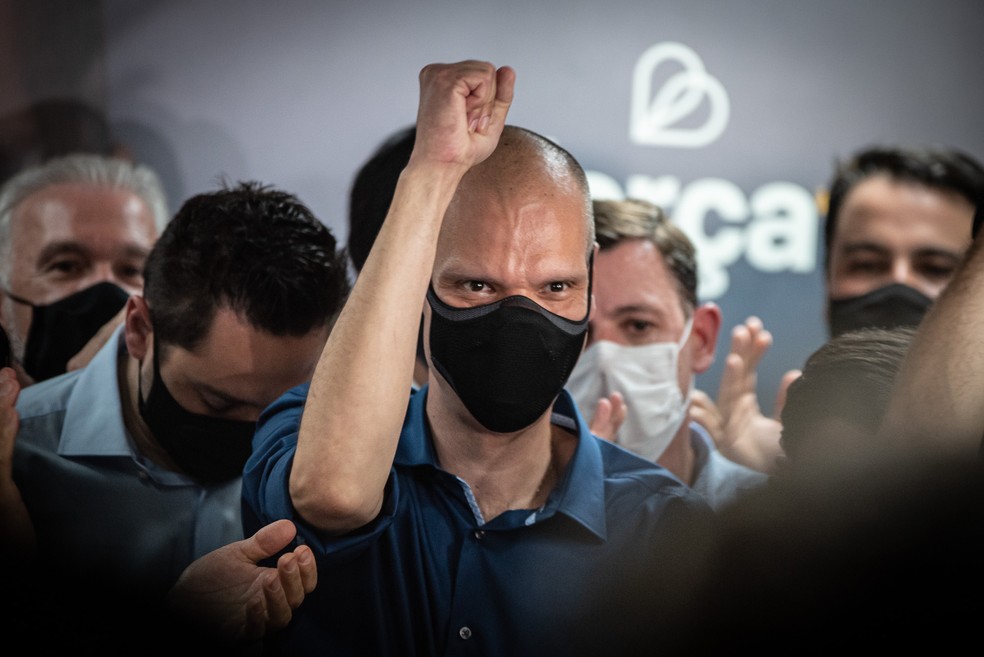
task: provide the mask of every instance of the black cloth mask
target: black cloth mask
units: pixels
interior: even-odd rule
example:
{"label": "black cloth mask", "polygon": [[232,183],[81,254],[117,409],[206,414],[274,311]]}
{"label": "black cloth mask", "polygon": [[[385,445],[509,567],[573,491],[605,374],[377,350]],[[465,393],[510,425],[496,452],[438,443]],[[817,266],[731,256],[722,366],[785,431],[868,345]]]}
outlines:
{"label": "black cloth mask", "polygon": [[428,290],[427,300],[432,310],[429,339],[433,366],[449,384],[475,419],[488,430],[501,433],[515,432],[531,425],[552,405],[568,378],[583,347],[590,313],[590,289],[589,285],[589,311],[582,320],[573,321],[552,313],[525,296],[511,296],[486,305],[468,308],[453,308],[439,299],[431,286]]}
{"label": "black cloth mask", "polygon": [[157,441],[183,472],[205,485],[225,483],[241,475],[245,464],[251,453],[255,422],[220,418],[194,413],[185,409],[174,399],[161,378],[158,356],[159,346],[154,340],[153,381],[145,401],[141,386],[139,392],[139,412]]}
{"label": "black cloth mask", "polygon": [[895,283],[872,291],[867,294],[840,299],[832,299],[828,301],[829,325],[831,337],[835,337],[845,332],[865,328],[885,328],[889,329],[902,326],[918,326],[934,300],[915,289],[906,285]]}
{"label": "black cloth mask", "polygon": [[39,382],[66,372],[68,361],[80,351],[96,333],[124,307],[130,294],[111,282],[102,282],[46,305],[36,305],[9,292],[5,292],[12,300],[32,307],[32,319],[26,342],[22,364],[25,370],[35,381]]}

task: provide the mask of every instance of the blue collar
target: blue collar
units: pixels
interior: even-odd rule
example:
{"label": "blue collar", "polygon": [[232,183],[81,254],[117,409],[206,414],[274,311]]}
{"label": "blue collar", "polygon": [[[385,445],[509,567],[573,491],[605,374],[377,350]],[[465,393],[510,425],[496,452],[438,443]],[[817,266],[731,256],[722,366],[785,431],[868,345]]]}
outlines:
{"label": "blue collar", "polygon": [[[601,451],[596,437],[592,435],[569,393],[563,389],[553,407],[552,423],[574,432],[578,438],[577,446],[565,472],[551,494],[543,511],[537,514],[538,520],[546,519],[556,513],[565,515],[602,540],[607,537],[605,505],[605,477]],[[425,408],[428,385],[412,392],[394,463],[399,467],[429,467],[443,471],[438,465],[432,437],[426,417]]]}

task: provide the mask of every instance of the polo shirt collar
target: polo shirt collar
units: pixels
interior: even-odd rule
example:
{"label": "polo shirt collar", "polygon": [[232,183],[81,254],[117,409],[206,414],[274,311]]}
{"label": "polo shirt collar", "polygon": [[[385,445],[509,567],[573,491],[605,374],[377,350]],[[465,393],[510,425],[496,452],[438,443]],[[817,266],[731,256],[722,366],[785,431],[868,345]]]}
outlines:
{"label": "polo shirt collar", "polygon": [[[554,404],[552,422],[571,430],[577,435],[578,443],[565,473],[551,494],[543,511],[536,515],[542,521],[555,513],[564,514],[603,541],[607,535],[604,492],[605,488],[603,460],[597,438],[593,436],[567,390],[562,390]],[[428,385],[414,391],[411,397],[394,463],[402,467],[428,466],[439,469],[425,408]]]}

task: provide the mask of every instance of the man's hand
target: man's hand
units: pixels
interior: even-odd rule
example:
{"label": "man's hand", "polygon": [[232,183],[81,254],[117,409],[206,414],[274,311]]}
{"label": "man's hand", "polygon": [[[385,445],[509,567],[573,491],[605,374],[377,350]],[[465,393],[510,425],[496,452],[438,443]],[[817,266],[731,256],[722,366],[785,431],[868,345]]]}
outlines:
{"label": "man's hand", "polygon": [[716,404],[703,392],[695,391],[689,417],[706,428],[714,439],[719,451],[729,459],[757,470],[769,473],[774,471],[783,453],[780,444],[781,426],[779,419],[789,384],[801,373],[797,370],[791,370],[784,375],[777,394],[773,417],[767,417],[761,411],[756,392],[758,364],[772,343],[772,337],[757,317],[749,317],[746,322],[733,328],[731,350],[727,357],[721,380]]}
{"label": "man's hand", "polygon": [[0,368],[0,538],[0,554],[9,559],[33,558],[36,540],[32,521],[22,500],[19,489],[13,479],[13,456],[16,438],[19,427],[19,417],[15,405],[21,388],[14,370],[10,367]]}
{"label": "man's hand", "polygon": [[627,406],[621,393],[613,392],[610,396],[599,399],[594,416],[590,424],[590,430],[594,435],[611,442],[616,442],[617,432],[626,419],[627,411]]}
{"label": "man's hand", "polygon": [[453,64],[431,64],[423,68],[419,74],[420,94],[414,151],[411,156],[411,165],[426,162],[442,164],[459,164],[464,170],[486,159],[493,151],[498,143],[513,96],[515,73],[510,67],[495,68],[491,63],[474,60],[467,60]]}
{"label": "man's hand", "polygon": [[259,562],[274,555],[288,545],[297,533],[293,523],[285,519],[264,526],[251,537],[219,548],[196,560],[186,568],[167,596],[167,608],[196,627],[222,641],[236,643],[260,638],[269,631],[287,626],[294,611],[317,584],[317,571],[314,556],[309,547],[302,545],[280,557],[275,568],[259,566]]}

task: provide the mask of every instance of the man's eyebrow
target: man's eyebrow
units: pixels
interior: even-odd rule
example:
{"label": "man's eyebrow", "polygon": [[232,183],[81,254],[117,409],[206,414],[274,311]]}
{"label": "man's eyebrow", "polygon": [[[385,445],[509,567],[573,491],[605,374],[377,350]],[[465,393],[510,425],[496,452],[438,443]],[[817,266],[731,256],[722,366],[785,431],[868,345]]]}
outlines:
{"label": "man's eyebrow", "polygon": [[[37,263],[40,264],[48,261],[58,256],[71,255],[75,255],[81,257],[91,257],[91,251],[83,245],[75,241],[62,240],[50,243],[44,246],[39,253],[37,257]],[[127,244],[122,251],[122,255],[127,258],[146,259],[150,252],[149,248],[133,244]]]}
{"label": "man's eyebrow", "polygon": [[962,252],[938,247],[933,247],[922,247],[915,250],[914,255],[915,255],[921,258],[943,258],[958,261],[963,257]]}
{"label": "man's eyebrow", "polygon": [[39,265],[60,255],[76,255],[86,257],[89,255],[89,250],[77,242],[71,241],[60,241],[50,243],[44,246],[38,254],[37,261]]}
{"label": "man's eyebrow", "polygon": [[618,316],[634,314],[649,314],[662,318],[665,314],[662,309],[652,305],[636,304],[627,304],[615,308],[613,312],[614,315]]}
{"label": "man's eyebrow", "polygon": [[844,244],[840,250],[845,254],[849,255],[864,251],[876,252],[880,254],[886,254],[890,252],[890,249],[878,243],[869,241],[858,241]]}

